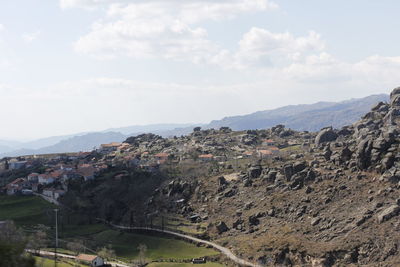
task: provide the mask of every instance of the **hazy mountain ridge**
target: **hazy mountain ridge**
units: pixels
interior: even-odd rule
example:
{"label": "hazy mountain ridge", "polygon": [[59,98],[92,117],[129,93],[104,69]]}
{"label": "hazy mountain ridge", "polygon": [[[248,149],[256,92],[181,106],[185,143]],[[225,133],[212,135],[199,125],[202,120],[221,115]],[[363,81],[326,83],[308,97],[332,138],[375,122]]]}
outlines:
{"label": "hazy mountain ridge", "polygon": [[118,132],[127,135],[134,133],[140,133],[151,132],[155,133],[160,132],[164,132],[172,131],[176,129],[180,129],[184,128],[191,127],[194,125],[192,124],[152,124],[150,125],[138,125],[122,127],[114,128],[110,128],[101,132]]}
{"label": "hazy mountain ridge", "polygon": [[61,140],[61,141],[53,145],[37,149],[21,149],[14,151],[4,153],[0,155],[0,157],[15,156],[21,155],[44,154],[85,151],[90,151],[97,147],[102,143],[117,142],[121,142],[127,138],[127,136],[120,133],[114,132],[109,132],[105,133],[89,133],[84,135],[76,136],[71,137],[65,140]]}
{"label": "hazy mountain ridge", "polygon": [[258,129],[269,128],[278,124],[283,124],[289,128],[297,130],[317,131],[326,126],[331,126],[338,128],[356,121],[363,115],[369,111],[372,106],[381,101],[385,102],[389,100],[389,96],[385,94],[380,94],[358,99],[353,99],[340,102],[320,102],[308,105],[293,105],[271,110],[261,111],[246,115],[229,117],[213,121],[206,128],[218,128],[224,126],[230,127],[235,130]]}
{"label": "hazy mountain ridge", "polygon": [[89,151],[103,143],[117,142],[121,142],[128,137],[151,132],[165,137],[186,135],[191,132],[196,125],[206,129],[213,128],[217,129],[224,126],[229,127],[235,130],[260,129],[269,128],[278,124],[284,124],[286,127],[301,131],[317,131],[327,126],[331,126],[338,128],[352,123],[360,119],[362,115],[368,112],[372,106],[381,101],[386,102],[389,100],[389,96],[385,94],[373,95],[364,98],[354,99],[338,102],[320,102],[313,104],[292,105],[270,110],[260,111],[246,115],[227,117],[220,120],[215,120],[207,124],[165,124],[139,125],[116,128],[111,128],[100,132],[86,133],[81,133],[73,135],[59,136],[44,138],[24,143],[12,141],[0,141],[0,157],[26,155],[85,151]]}

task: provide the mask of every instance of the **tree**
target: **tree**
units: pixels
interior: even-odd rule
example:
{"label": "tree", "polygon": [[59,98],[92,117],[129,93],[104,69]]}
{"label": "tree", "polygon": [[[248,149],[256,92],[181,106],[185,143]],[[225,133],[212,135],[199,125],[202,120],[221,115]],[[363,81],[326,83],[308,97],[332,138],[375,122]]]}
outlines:
{"label": "tree", "polygon": [[140,267],[141,266],[145,266],[146,262],[146,255],[145,255],[147,251],[147,246],[144,244],[140,244],[137,249],[139,250],[138,258],[139,262]]}
{"label": "tree", "polygon": [[85,247],[81,240],[75,240],[72,242],[68,242],[66,246],[68,247],[66,248],[72,251],[77,255],[84,251],[85,249]]}
{"label": "tree", "polygon": [[27,242],[27,238],[20,229],[15,226],[13,222],[9,221],[0,224],[0,267],[35,267],[35,261],[33,257],[29,255],[26,255],[24,251],[26,247]]}
{"label": "tree", "polygon": [[112,259],[116,258],[116,255],[114,250],[113,250],[111,245],[107,245],[109,246],[104,247],[99,250],[97,254],[104,259],[108,260],[112,260]]}
{"label": "tree", "polygon": [[31,235],[30,237],[27,246],[30,249],[34,250],[35,252],[39,254],[41,249],[41,248],[45,248],[49,244],[49,240],[46,232],[42,230],[40,230]]}

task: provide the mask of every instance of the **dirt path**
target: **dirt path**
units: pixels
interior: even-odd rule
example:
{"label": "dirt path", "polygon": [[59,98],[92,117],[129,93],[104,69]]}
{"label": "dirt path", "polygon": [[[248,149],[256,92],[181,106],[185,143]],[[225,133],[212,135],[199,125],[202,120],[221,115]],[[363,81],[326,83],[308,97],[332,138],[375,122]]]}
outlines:
{"label": "dirt path", "polygon": [[194,237],[171,231],[151,228],[143,227],[130,227],[117,225],[110,223],[109,223],[111,226],[119,229],[128,230],[143,230],[156,232],[169,234],[175,236],[202,244],[211,246],[225,255],[234,262],[242,266],[257,267],[262,267],[261,265],[255,264],[247,261],[243,259],[239,258],[230,251],[229,249],[212,242],[204,240]]}

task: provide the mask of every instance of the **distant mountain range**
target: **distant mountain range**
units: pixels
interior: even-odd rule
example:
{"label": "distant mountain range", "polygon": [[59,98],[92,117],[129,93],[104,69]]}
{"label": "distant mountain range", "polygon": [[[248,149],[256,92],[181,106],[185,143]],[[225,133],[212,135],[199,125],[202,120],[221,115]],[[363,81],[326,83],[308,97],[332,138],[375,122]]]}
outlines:
{"label": "distant mountain range", "polygon": [[80,133],[73,135],[58,136],[45,138],[27,142],[23,142],[0,140],[0,158],[5,157],[25,155],[57,153],[69,152],[90,151],[101,144],[113,142],[123,142],[127,137],[141,134],[151,132],[165,136],[179,134],[180,130],[178,129],[193,129],[194,126],[189,127],[190,124],[153,124],[155,125],[135,126],[108,129],[100,132]]}
{"label": "distant mountain range", "polygon": [[331,126],[338,128],[352,123],[360,119],[362,115],[368,112],[372,106],[381,101],[386,102],[389,100],[389,96],[385,94],[380,94],[357,99],[353,99],[340,102],[319,102],[314,104],[292,105],[270,110],[260,111],[246,115],[227,117],[220,120],[215,120],[207,124],[158,124],[139,126],[133,126],[108,129],[100,132],[82,133],[71,135],[51,137],[45,138],[23,143],[23,142],[0,140],[0,157],[39,154],[86,151],[89,151],[103,143],[117,142],[121,142],[130,136],[151,132],[165,137],[185,135],[191,132],[195,126],[200,126],[205,129],[226,126],[235,130],[258,129],[269,128],[278,124],[283,124],[287,127],[297,130],[317,131],[326,126]]}
{"label": "distant mountain range", "polygon": [[371,107],[381,101],[386,102],[389,100],[389,95],[383,94],[379,94],[357,99],[353,99],[340,102],[319,102],[314,104],[302,105],[292,105],[270,110],[256,112],[248,115],[228,117],[218,120],[212,121],[206,128],[218,128],[224,126],[228,126],[235,130],[258,129],[269,128],[279,124],[283,124],[287,127],[296,130],[305,131],[317,131],[327,126],[332,126],[336,128],[351,124],[359,119],[371,109]]}

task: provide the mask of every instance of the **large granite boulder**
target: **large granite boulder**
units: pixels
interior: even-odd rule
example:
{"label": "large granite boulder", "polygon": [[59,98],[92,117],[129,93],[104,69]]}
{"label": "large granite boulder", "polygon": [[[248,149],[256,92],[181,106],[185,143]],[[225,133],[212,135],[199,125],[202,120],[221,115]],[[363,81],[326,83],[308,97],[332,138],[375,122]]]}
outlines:
{"label": "large granite boulder", "polygon": [[317,147],[318,146],[322,144],[322,143],[331,142],[336,140],[338,136],[336,132],[334,131],[332,127],[328,127],[323,129],[318,133],[318,134],[315,139],[315,143]]}

